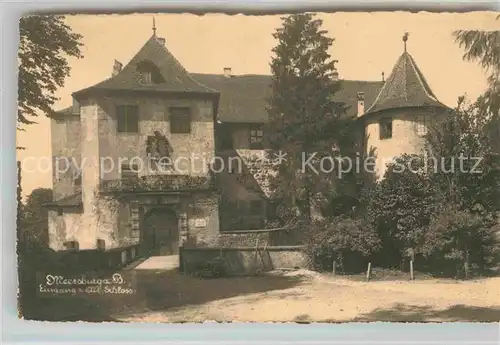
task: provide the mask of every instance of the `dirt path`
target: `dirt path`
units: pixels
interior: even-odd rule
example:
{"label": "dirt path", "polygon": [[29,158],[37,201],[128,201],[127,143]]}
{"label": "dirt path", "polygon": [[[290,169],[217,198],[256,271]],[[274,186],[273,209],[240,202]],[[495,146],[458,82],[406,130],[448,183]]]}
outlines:
{"label": "dirt path", "polygon": [[[500,321],[500,278],[492,278],[473,281],[427,280],[411,282],[407,281],[361,282],[338,278],[333,278],[311,272],[303,271],[259,277],[235,278],[204,280],[181,276],[163,281],[164,289],[157,289],[153,291],[159,297],[163,292],[169,296],[160,296],[156,301],[149,298],[142,308],[131,307],[113,315],[117,320],[140,322],[200,322],[208,320],[250,322],[330,322],[365,321]],[[155,285],[163,280],[159,277]]]}

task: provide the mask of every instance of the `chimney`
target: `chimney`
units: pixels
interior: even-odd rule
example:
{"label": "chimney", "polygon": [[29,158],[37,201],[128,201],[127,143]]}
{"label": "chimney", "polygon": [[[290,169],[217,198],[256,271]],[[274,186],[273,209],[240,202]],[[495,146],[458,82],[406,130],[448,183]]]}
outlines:
{"label": "chimney", "polygon": [[334,69],[332,73],[332,78],[334,81],[338,81],[339,79],[339,73],[337,69]]}
{"label": "chimney", "polygon": [[157,37],[158,42],[162,44],[163,45],[165,45],[166,42],[165,38],[161,37]]}
{"label": "chimney", "polygon": [[224,70],[224,75],[226,78],[230,78],[232,76],[231,71],[232,71],[231,67],[224,67],[223,72]]}
{"label": "chimney", "polygon": [[338,63],[338,60],[333,60],[332,62],[333,66],[331,67],[333,67],[332,78],[334,81],[338,81],[339,79],[339,73],[335,65]]}
{"label": "chimney", "polygon": [[364,92],[358,92],[357,95],[357,115],[358,117],[364,114],[365,110],[365,96]]}
{"label": "chimney", "polygon": [[123,65],[122,63],[116,60],[114,60],[113,70],[112,75],[113,77],[120,73],[122,69]]}

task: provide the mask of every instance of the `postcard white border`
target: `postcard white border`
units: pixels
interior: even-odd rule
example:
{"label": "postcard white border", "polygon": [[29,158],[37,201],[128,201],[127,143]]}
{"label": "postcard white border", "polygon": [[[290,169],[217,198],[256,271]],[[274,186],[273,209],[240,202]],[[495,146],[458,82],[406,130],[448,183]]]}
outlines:
{"label": "postcard white border", "polygon": [[376,10],[380,11],[401,10],[437,12],[450,11],[455,12],[500,10],[500,2],[496,1],[441,1],[416,0],[407,2],[366,0],[357,2],[341,1],[312,1],[308,2],[286,1],[228,1],[223,3],[207,1],[124,1],[111,0],[51,1],[0,1],[0,75],[1,79],[0,92],[1,115],[0,120],[1,141],[0,168],[0,184],[2,188],[0,203],[3,254],[1,258],[3,275],[2,286],[3,315],[2,320],[2,343],[31,343],[35,340],[40,344],[52,344],[56,341],[71,344],[93,341],[99,343],[114,342],[140,344],[205,344],[209,343],[224,344],[324,344],[446,344],[498,344],[500,339],[500,326],[496,324],[397,324],[381,323],[359,324],[245,324],[241,323],[221,324],[169,324],[56,323],[17,320],[16,296],[17,282],[15,247],[16,201],[16,156],[15,145],[17,65],[18,21],[21,14],[36,12],[84,12],[89,13],[108,12],[192,12],[199,13],[204,11],[234,13],[284,13],[294,11],[357,11]]}

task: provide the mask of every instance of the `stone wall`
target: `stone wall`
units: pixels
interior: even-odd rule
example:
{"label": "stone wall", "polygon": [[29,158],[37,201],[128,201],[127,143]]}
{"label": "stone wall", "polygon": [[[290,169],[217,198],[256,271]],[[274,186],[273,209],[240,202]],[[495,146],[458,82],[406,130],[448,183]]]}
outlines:
{"label": "stone wall", "polygon": [[70,241],[77,241],[80,243],[82,234],[80,230],[81,228],[81,220],[82,214],[81,210],[73,210],[69,209],[61,215],[55,210],[48,210],[49,247],[57,252],[58,251],[67,249],[64,244]]}
{"label": "stone wall", "polygon": [[204,194],[194,195],[187,206],[188,207],[187,218],[188,232],[186,241],[186,245],[202,247],[213,246],[219,233],[219,207],[218,203],[219,199],[216,194]]}
{"label": "stone wall", "polygon": [[[124,206],[119,201],[111,197],[99,197],[96,207],[92,209],[92,213],[97,219],[96,237],[93,239],[94,247],[87,249],[92,249],[96,247],[97,239],[104,240],[105,249],[112,249],[131,244],[129,241],[130,233],[127,228],[119,225],[124,225],[119,222],[120,209]],[[89,244],[91,241],[89,238]]]}
{"label": "stone wall", "polygon": [[234,247],[246,247],[267,246],[271,246],[270,236],[269,232],[242,232],[240,233],[221,233],[217,238],[214,244],[215,247],[221,247],[225,248]]}
{"label": "stone wall", "polygon": [[[206,176],[214,154],[214,129],[212,101],[190,99],[126,98],[110,98],[89,99],[80,101],[80,116],[68,115],[52,122],[52,148],[54,157],[65,157],[84,169],[80,186],[76,186],[74,177],[77,173],[71,169],[64,175],[54,175],[54,200],[73,194],[81,188],[82,194],[83,211],[78,217],[79,230],[76,236],[81,249],[95,249],[98,238],[105,241],[106,250],[139,242],[139,210],[138,205],[127,206],[112,198],[108,198],[98,194],[103,180],[119,180],[122,163],[139,165],[139,176],[158,174],[156,167],[150,164],[146,149],[147,137],[153,135],[156,130],[167,138],[173,149],[172,160],[178,164],[173,167],[181,169],[173,173]],[[204,211],[207,224],[201,228],[191,225],[199,243],[211,243],[216,236],[219,227],[217,197],[207,203],[204,197],[195,197],[194,201]],[[115,107],[121,104],[134,104],[139,106],[139,133],[118,133]],[[168,107],[187,107],[191,108],[191,134],[170,134],[170,124],[168,120]],[[73,214],[53,216],[49,224],[54,249],[61,250],[68,228],[73,228],[75,223]],[[188,229],[188,217],[181,213],[186,224],[183,228]],[[183,236],[188,237],[184,229]],[[207,205],[215,201],[215,205]]]}
{"label": "stone wall", "polygon": [[[51,144],[53,160],[52,164],[53,184],[53,191],[54,201],[75,193],[80,187],[75,182],[75,178],[78,174],[78,168],[80,167],[81,143],[80,136],[81,128],[80,117],[77,115],[68,115],[60,118],[51,120]],[[69,166],[65,165],[66,161],[72,164]],[[56,168],[56,164],[59,164],[59,168]]]}
{"label": "stone wall", "polygon": [[202,265],[208,261],[221,256],[224,260],[226,272],[230,275],[249,275],[279,269],[286,269],[309,268],[308,259],[302,247],[296,246],[294,247],[269,247],[264,250],[261,246],[258,250],[250,247],[232,248],[184,248],[181,252],[181,266],[186,273],[193,273]]}
{"label": "stone wall", "polygon": [[[213,159],[215,147],[214,140],[213,106],[211,101],[197,100],[162,99],[148,98],[139,99],[125,98],[104,98],[98,101],[102,114],[99,118],[99,149],[101,157],[108,157],[104,169],[103,180],[110,180],[120,178],[119,169],[122,164],[128,164],[137,165],[140,170],[139,176],[159,174],[154,164],[150,164],[146,149],[147,137],[154,135],[155,130],[166,137],[173,149],[171,159],[173,163],[174,173],[196,176],[203,176],[207,174],[207,166]],[[139,107],[139,133],[123,133],[117,132],[117,120],[115,110],[116,106],[123,104],[133,104]],[[189,107],[191,111],[191,133],[183,134],[170,133],[169,107]]]}

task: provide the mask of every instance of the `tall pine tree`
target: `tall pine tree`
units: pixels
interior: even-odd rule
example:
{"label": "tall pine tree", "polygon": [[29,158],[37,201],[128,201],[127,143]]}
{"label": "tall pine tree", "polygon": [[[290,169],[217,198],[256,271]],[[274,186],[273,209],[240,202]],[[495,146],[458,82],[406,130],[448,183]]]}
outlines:
{"label": "tall pine tree", "polygon": [[331,156],[336,147],[335,136],[341,106],[333,101],[333,96],[340,88],[340,83],[335,76],[336,71],[335,66],[336,60],[332,60],[328,52],[334,41],[322,28],[322,20],[315,18],[315,14],[293,14],[283,18],[283,24],[273,35],[279,43],[273,50],[274,56],[271,64],[272,74],[272,96],[268,103],[269,121],[266,131],[269,135],[270,151],[274,158],[285,155],[284,159],[277,159],[277,173],[270,181],[275,197],[279,200],[278,217],[290,224],[292,220],[311,221],[311,207],[318,190],[325,190],[328,179],[317,169],[311,169],[311,165],[305,163],[311,155],[316,154],[314,161],[317,167],[318,158],[326,154]]}

